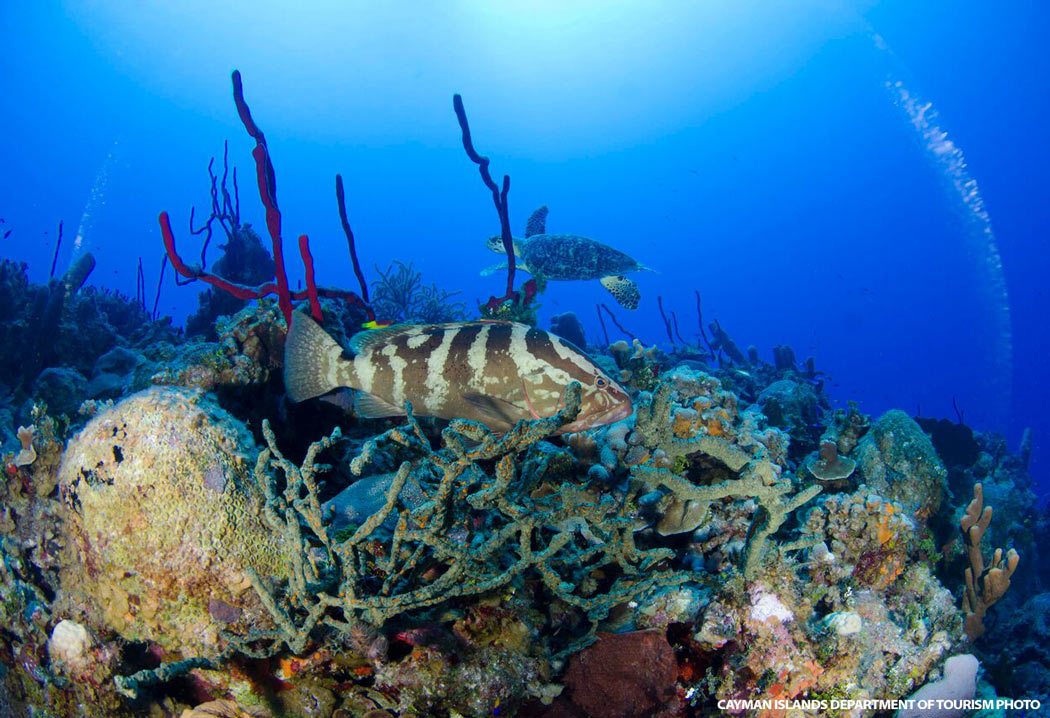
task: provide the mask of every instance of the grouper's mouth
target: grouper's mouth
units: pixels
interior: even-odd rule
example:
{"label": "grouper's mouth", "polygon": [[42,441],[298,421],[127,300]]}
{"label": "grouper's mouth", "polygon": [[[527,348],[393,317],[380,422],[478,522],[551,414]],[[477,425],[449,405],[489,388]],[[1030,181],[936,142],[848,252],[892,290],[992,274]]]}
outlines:
{"label": "grouper's mouth", "polygon": [[579,419],[561,428],[557,433],[571,433],[596,428],[619,421],[628,417],[632,411],[632,406],[629,400],[628,402],[620,404],[603,413]]}

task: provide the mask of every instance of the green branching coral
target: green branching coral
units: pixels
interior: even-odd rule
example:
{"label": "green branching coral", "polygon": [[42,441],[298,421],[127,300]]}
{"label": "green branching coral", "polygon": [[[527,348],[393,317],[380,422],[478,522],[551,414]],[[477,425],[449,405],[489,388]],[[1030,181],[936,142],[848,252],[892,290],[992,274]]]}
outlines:
{"label": "green branching coral", "polygon": [[464,320],[466,312],[466,304],[453,299],[460,293],[446,291],[433,284],[427,285],[423,283],[422,274],[411,265],[396,261],[384,271],[376,268],[379,278],[373,283],[372,296],[372,306],[377,315],[386,320],[401,322],[415,321],[422,323],[435,323]]}
{"label": "green branching coral", "polygon": [[[540,441],[577,417],[580,401],[580,385],[568,386],[562,411],[550,418],[520,422],[509,432],[499,437],[477,422],[456,419],[442,433],[442,448],[434,450],[408,407],[407,423],[369,440],[350,468],[360,476],[376,458],[395,451],[410,458],[402,462],[387,491],[383,505],[353,531],[330,536],[318,497],[318,475],[329,468],[316,462],[320,454],[342,439],[338,430],[311,446],[301,467],[281,455],[269,426],[263,426],[268,447],[259,456],[254,475],[266,497],[265,520],[292,545],[299,547],[288,582],[274,589],[255,574],[249,578],[277,625],[273,631],[258,631],[241,643],[241,650],[252,655],[272,654],[285,646],[299,654],[315,632],[332,631],[344,634],[360,631],[362,622],[377,628],[398,615],[507,587],[530,571],[555,598],[581,610],[591,623],[590,631],[573,643],[573,650],[590,638],[598,621],[613,607],[654,588],[686,581],[687,575],[658,567],[674,553],[669,550],[642,550],[634,545],[632,523],[625,504],[609,496],[597,497],[572,481],[552,481],[560,451]],[[410,481],[420,489],[411,502],[402,494]]]}
{"label": "green branching coral", "polygon": [[717,459],[739,476],[709,485],[698,485],[665,467],[655,466],[650,462],[631,467],[632,476],[647,484],[666,488],[682,503],[690,501],[706,503],[725,498],[755,499],[760,509],[760,514],[751,528],[743,560],[743,574],[748,579],[756,578],[761,570],[770,538],[783,524],[790,513],[821,493],[821,486],[810,486],[797,492],[790,478],[781,478],[779,470],[769,459],[763,449],[750,453],[737,444],[719,436],[700,434],[690,438],[678,438],[674,433],[672,385],[665,381],[659,385],[649,401],[643,401],[638,409],[635,430],[643,445],[654,451],[660,449],[672,462],[677,458],[702,453]]}

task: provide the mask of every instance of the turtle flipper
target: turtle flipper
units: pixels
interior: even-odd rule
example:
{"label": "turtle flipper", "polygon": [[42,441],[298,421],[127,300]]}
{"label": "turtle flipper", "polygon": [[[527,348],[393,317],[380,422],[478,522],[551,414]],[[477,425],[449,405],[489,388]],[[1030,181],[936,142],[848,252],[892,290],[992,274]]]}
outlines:
{"label": "turtle flipper", "polygon": [[546,233],[545,223],[549,211],[547,206],[544,205],[534,211],[530,216],[527,221],[525,233],[526,238],[536,235]]}
{"label": "turtle flipper", "polygon": [[637,309],[640,299],[640,292],[635,282],[622,275],[610,275],[601,278],[600,282],[612,295],[619,305],[627,309],[632,310]]}
{"label": "turtle flipper", "polygon": [[489,276],[500,271],[508,269],[508,262],[503,262],[498,264],[487,267],[481,270],[480,276]]}

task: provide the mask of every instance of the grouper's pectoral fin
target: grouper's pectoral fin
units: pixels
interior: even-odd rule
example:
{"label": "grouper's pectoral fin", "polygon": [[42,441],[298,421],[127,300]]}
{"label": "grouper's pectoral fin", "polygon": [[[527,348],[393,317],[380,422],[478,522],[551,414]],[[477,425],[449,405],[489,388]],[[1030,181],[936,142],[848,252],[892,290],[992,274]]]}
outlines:
{"label": "grouper's pectoral fin", "polygon": [[397,407],[381,398],[369,393],[361,392],[356,392],[353,406],[355,415],[362,418],[381,418],[399,416],[404,416],[406,412],[403,407]]}
{"label": "grouper's pectoral fin", "polygon": [[504,433],[514,426],[522,415],[524,409],[506,400],[488,395],[472,393],[463,395],[463,399],[478,413],[478,420],[485,424],[491,430],[496,433]]}
{"label": "grouper's pectoral fin", "polygon": [[640,292],[635,282],[622,275],[611,275],[601,278],[600,282],[612,295],[619,305],[627,309],[632,310],[637,309],[640,299]]}

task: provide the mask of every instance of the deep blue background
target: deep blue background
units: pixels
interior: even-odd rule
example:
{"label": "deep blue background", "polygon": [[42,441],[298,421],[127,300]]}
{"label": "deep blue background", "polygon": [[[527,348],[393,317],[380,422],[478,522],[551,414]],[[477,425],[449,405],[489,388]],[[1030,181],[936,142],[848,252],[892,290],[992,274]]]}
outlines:
{"label": "deep blue background", "polygon": [[[175,3],[169,9],[117,2],[3,5],[0,214],[14,233],[0,244],[0,256],[27,260],[37,281],[47,277],[58,219],[67,225],[60,270],[74,251],[92,250],[100,261],[92,281],[134,294],[136,261],[142,256],[151,292],[163,253],[155,214],[171,211],[186,256],[197,254],[185,229],[189,206],[207,201],[206,163],[228,137],[241,180],[244,214],[261,224],[247,139],[230,98],[229,71],[239,67],[254,114],[271,143],[288,239],[309,232],[323,284],[354,287],[334,204],[333,175],[342,171],[365,268],[397,259],[415,262],[428,279],[480,300],[499,290],[503,276],[480,280],[477,270],[498,260],[481,242],[498,229],[489,197],[460,146],[450,95],[462,92],[480,151],[492,157],[494,173],[510,172],[512,220],[519,231],[532,208],[547,203],[550,230],[584,234],[623,248],[659,272],[638,277],[645,300],[636,313],[619,312],[623,322],[649,341],[665,341],[655,296],[676,310],[686,337],[694,338],[693,289],[701,290],[707,319],[718,318],[743,345],[755,344],[767,358],[774,344],[789,343],[832,375],[835,400],[857,399],[872,414],[893,407],[954,418],[953,397],[974,427],[1003,431],[1015,447],[1024,426],[1035,428],[1034,473],[1043,493],[1050,493],[1046,397],[1048,173],[1050,11],[1041,3],[887,1],[858,3],[494,3],[407,4],[382,10],[342,3],[317,4],[311,14],[284,12],[274,3]],[[1009,322],[981,264],[987,252],[939,166],[885,86],[894,79],[933,103],[940,124],[963,152],[990,215],[1009,298]],[[575,309],[597,339],[594,304],[610,298],[597,284],[553,284],[543,299],[543,315]],[[162,310],[181,320],[194,305],[193,288],[164,287]],[[1005,362],[1004,327],[1012,337],[1012,367]]]}

